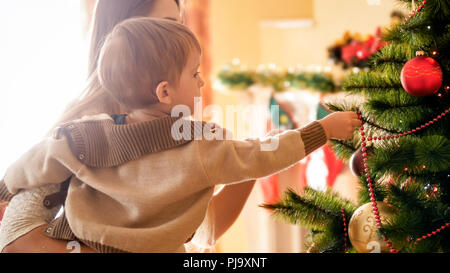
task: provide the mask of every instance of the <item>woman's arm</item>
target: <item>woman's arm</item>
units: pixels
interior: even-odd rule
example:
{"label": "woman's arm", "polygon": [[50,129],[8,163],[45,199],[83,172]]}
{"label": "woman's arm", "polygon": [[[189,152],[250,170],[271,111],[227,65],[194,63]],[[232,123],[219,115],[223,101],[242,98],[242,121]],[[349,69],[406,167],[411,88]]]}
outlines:
{"label": "woman's arm", "polygon": [[[226,186],[212,198],[209,209],[213,210],[214,220],[214,236],[217,241],[234,223],[240,214],[253,188],[256,181],[254,180],[242,183],[229,185]],[[42,225],[17,239],[3,249],[3,253],[68,253],[74,251],[69,241],[52,239],[43,234],[47,225]],[[80,253],[95,253],[95,251],[80,242]]]}
{"label": "woman's arm", "polygon": [[83,244],[76,241],[72,241],[58,240],[50,238],[44,235],[44,232],[47,225],[43,225],[36,228],[24,235],[20,237],[7,246],[3,249],[3,253],[63,253],[78,252],[78,244],[80,247],[80,253],[94,253],[96,252]]}
{"label": "woman's arm", "polygon": [[2,219],[7,206],[8,206],[8,202],[5,202],[0,200],[0,224]]}
{"label": "woman's arm", "polygon": [[209,209],[213,210],[214,220],[214,236],[217,241],[233,224],[236,220],[240,214],[255,184],[256,180],[251,181],[245,182],[237,184],[227,185],[218,193],[214,195],[210,203],[210,207]]}
{"label": "woman's arm", "polygon": [[55,203],[53,207],[49,208],[43,205],[46,197],[61,192],[61,185],[56,185],[50,184],[45,186],[26,190],[22,190],[10,199],[5,212],[1,221],[0,242],[0,252],[11,253],[36,253],[49,252],[53,253],[86,252],[93,252],[89,248],[74,241],[56,240],[46,236],[44,232],[50,222],[56,217],[62,206]]}
{"label": "woman's arm", "polygon": [[[246,182],[237,184],[227,185],[218,193],[211,200],[209,209],[213,210],[214,220],[214,228],[215,240],[217,240],[229,229],[239,216],[253,188],[256,180]],[[26,234],[18,238],[3,249],[3,253],[68,253],[77,250],[72,247],[78,243],[80,246],[80,253],[95,253],[95,251],[83,244],[78,242],[70,245],[70,241],[52,239],[43,234],[47,225],[42,225],[32,230]]]}

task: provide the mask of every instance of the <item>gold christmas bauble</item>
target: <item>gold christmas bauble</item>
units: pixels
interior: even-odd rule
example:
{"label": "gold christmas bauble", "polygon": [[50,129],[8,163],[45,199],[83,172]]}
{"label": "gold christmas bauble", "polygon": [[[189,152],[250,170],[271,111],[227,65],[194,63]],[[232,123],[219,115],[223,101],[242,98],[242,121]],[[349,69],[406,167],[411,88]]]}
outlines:
{"label": "gold christmas bauble", "polygon": [[[350,241],[357,252],[362,253],[386,253],[390,252],[390,248],[386,244],[378,230],[375,216],[372,210],[372,203],[367,203],[357,209],[352,216],[349,223],[348,234]],[[377,202],[378,209],[382,225],[386,223],[386,219],[388,219],[394,215],[395,211],[385,203],[381,202]]]}

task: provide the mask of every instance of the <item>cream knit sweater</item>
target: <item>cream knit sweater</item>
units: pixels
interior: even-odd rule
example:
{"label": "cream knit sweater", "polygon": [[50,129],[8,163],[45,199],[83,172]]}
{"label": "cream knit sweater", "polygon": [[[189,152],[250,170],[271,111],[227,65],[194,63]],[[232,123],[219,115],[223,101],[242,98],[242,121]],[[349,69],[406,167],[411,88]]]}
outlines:
{"label": "cream knit sweater", "polygon": [[[168,117],[146,122],[123,125],[116,125],[110,115],[100,114],[65,124],[55,132],[54,137],[43,140],[9,167],[4,178],[0,183],[0,198],[7,200],[21,189],[30,189],[49,184],[58,184],[72,176],[65,203],[65,217],[54,226],[55,230],[48,229],[49,236],[64,239],[74,237],[101,252],[184,252],[184,244],[192,235],[204,219],[215,185],[242,182],[264,177],[281,171],[295,164],[311,152],[325,144],[327,140],[325,132],[319,122],[313,122],[300,129],[286,131],[276,136],[263,139],[231,140],[215,140],[227,132],[219,127],[214,131],[208,131],[202,140],[175,140],[172,128],[175,123],[180,122],[190,128],[192,136],[206,126],[213,127],[209,124]],[[261,146],[278,140],[278,148],[272,151],[262,151]]]}

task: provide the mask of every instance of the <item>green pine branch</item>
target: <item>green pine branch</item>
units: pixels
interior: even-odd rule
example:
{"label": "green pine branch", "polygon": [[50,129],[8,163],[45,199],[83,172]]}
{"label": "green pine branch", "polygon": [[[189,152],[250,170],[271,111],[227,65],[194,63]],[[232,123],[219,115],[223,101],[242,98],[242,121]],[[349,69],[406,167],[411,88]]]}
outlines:
{"label": "green pine branch", "polygon": [[273,217],[284,220],[292,224],[299,224],[317,230],[326,230],[326,227],[333,223],[336,219],[337,215],[305,200],[296,194],[292,189],[288,189],[284,194],[284,195],[280,202],[273,204],[264,204],[260,206],[266,209],[273,210]]}
{"label": "green pine branch", "polygon": [[369,91],[373,89],[394,88],[401,88],[400,74],[395,75],[376,72],[362,72],[353,74],[343,82],[342,86],[344,90],[353,93],[359,93],[365,91]]}
{"label": "green pine branch", "polygon": [[[436,135],[418,138],[416,137],[404,137],[398,140],[398,144],[390,142],[385,144],[382,149],[375,149],[374,155],[368,158],[368,163],[370,167],[374,172],[393,173],[398,173],[405,172],[405,168],[408,168],[406,173],[416,174],[445,171],[450,169],[450,141],[446,137]],[[400,148],[396,146],[400,144]]]}
{"label": "green pine branch", "polygon": [[371,57],[371,65],[376,68],[378,66],[386,63],[389,64],[399,64],[403,66],[407,61],[415,56],[415,52],[406,44],[400,43],[402,44],[391,43],[384,47],[378,52]]}
{"label": "green pine branch", "polygon": [[434,252],[441,249],[440,245],[445,244],[442,240],[441,234],[425,239],[430,241],[420,246],[420,249],[414,249],[414,240],[427,234],[444,224],[450,219],[450,207],[438,200],[427,197],[422,185],[418,184],[413,181],[396,185],[389,186],[389,197],[386,201],[397,208],[395,215],[384,224],[381,232],[387,236],[393,243],[399,245],[406,245],[402,252]]}
{"label": "green pine branch", "polygon": [[349,143],[349,141],[331,139],[329,140],[332,144],[332,146],[335,153],[339,158],[344,160],[344,161],[348,162],[353,154],[357,150],[356,145]]}
{"label": "green pine branch", "polygon": [[[396,99],[390,99],[386,98],[386,100],[378,99],[369,100],[365,105],[366,114],[376,121],[380,126],[389,130],[396,130],[400,132],[408,131],[414,129],[418,126],[420,126],[436,117],[444,110],[444,107],[437,105],[433,102],[433,98],[423,99],[423,104],[410,104],[400,105],[395,101]],[[401,98],[397,99],[401,100]],[[425,102],[429,101],[429,103]]]}
{"label": "green pine branch", "polygon": [[312,247],[312,252],[321,252],[327,249],[340,250],[344,248],[343,239],[341,244],[336,245],[335,242],[345,237],[342,219],[341,209],[344,208],[347,224],[356,209],[356,207],[347,200],[343,200],[336,194],[327,193],[316,191],[306,186],[303,198],[289,188],[284,194],[280,202],[273,204],[263,204],[262,207],[273,211],[273,217],[286,221],[292,224],[299,224],[309,228],[314,231],[310,242],[307,246]]}

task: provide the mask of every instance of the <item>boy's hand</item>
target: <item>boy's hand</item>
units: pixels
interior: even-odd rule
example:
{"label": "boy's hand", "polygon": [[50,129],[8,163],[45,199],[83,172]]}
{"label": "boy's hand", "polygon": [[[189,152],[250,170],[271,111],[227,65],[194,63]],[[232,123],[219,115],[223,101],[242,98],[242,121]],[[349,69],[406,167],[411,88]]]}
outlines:
{"label": "boy's hand", "polygon": [[352,138],[356,127],[361,126],[361,122],[358,118],[358,115],[354,112],[335,112],[322,119],[318,121],[323,127],[326,133],[328,139],[335,138],[333,139],[346,140]]}

